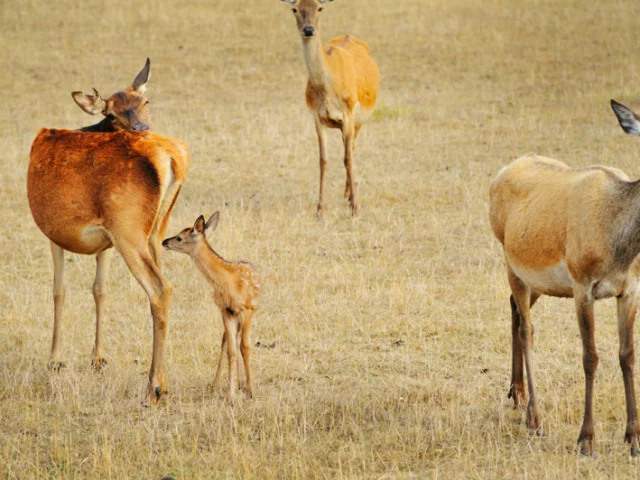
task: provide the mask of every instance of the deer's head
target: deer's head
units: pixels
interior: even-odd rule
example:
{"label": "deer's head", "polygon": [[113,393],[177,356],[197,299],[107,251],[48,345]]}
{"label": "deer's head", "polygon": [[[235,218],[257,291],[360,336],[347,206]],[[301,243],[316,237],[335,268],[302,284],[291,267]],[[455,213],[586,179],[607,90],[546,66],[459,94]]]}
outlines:
{"label": "deer's head", "polygon": [[148,57],[145,66],[138,74],[130,87],[115,93],[105,100],[100,95],[94,87],[92,96],[79,91],[72,92],[72,97],[81,109],[92,116],[100,114],[105,117],[101,123],[101,131],[133,130],[144,131],[149,130],[149,120],[150,116],[149,101],[143,94],[150,76],[150,61]]}
{"label": "deer's head", "polygon": [[303,38],[312,38],[319,30],[320,16],[323,9],[323,4],[331,0],[282,0],[292,5],[292,11],[296,19],[298,29]]}
{"label": "deer's head", "polygon": [[165,249],[185,253],[191,255],[201,243],[206,241],[206,236],[212,234],[217,227],[220,215],[220,212],[215,212],[206,223],[203,215],[199,216],[192,227],[183,229],[177,236],[165,239],[162,244]]}

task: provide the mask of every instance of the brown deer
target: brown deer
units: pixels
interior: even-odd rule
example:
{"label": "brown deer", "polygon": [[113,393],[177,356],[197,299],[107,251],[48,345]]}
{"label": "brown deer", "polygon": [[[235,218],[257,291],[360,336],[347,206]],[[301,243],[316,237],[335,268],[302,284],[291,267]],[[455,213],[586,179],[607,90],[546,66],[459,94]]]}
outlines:
{"label": "brown deer", "polygon": [[229,379],[228,402],[233,405],[238,382],[237,378],[241,373],[241,365],[238,349],[242,356],[246,373],[246,394],[251,399],[253,395],[253,388],[250,364],[250,334],[253,316],[258,307],[260,291],[259,275],[249,262],[228,262],[218,255],[211,247],[207,239],[217,227],[220,214],[216,211],[205,224],[204,216],[199,217],[191,228],[185,228],[177,236],[164,240],[162,244],[166,249],[188,254],[201,272],[214,288],[214,301],[221,312],[225,331],[223,335],[219,361],[214,381],[214,389],[219,389],[224,351],[226,345],[229,365]]}
{"label": "brown deer", "polygon": [[[631,455],[640,455],[640,424],[638,420],[633,376],[634,360],[633,328],[637,307],[637,292],[640,270],[640,181],[632,181],[618,169],[599,166],[574,169],[559,161],[534,155],[528,155],[514,161],[499,172],[490,188],[490,222],[495,235],[503,246],[511,292],[512,326],[512,374],[509,395],[517,406],[524,401],[523,358],[526,368],[529,396],[527,411],[527,425],[532,432],[540,432],[541,418],[535,393],[532,357],[533,330],[530,319],[530,309],[541,295],[574,298],[583,347],[583,363],[586,384],[584,419],[578,440],[581,454],[591,455],[595,448],[592,404],[594,381],[598,360],[594,336],[594,301],[616,296],[620,346],[619,359],[624,381],[627,418],[625,441],[631,444]],[[611,104],[623,129],[630,135],[640,135],[640,121],[630,110],[612,100]]]}
{"label": "brown deer", "polygon": [[141,92],[148,74],[149,61],[130,88],[102,101],[97,93],[86,99],[84,104],[106,105],[99,108],[106,118],[88,131],[41,129],[33,142],[27,177],[27,192],[30,208],[36,224],[49,239],[54,263],[54,326],[50,365],[54,370],[63,365],[60,349],[63,307],[65,296],[63,275],[64,267],[64,251],[96,255],[97,267],[93,291],[96,304],[96,336],[92,363],[99,369],[105,362],[100,338],[112,245],[119,251],[130,269],[149,297],[154,325],[153,359],[150,371],[147,401],[155,404],[166,390],[163,357],[171,289],[161,273],[161,239],[165,236],[170,214],[186,175],[189,161],[188,150],[182,142],[147,132],[148,106]]}
{"label": "brown deer", "polygon": [[142,95],[146,89],[146,84],[150,77],[150,59],[147,58],[145,65],[135,78],[131,86],[124,90],[116,92],[106,100],[102,99],[97,90],[93,89],[93,95],[86,95],[79,91],[72,92],[72,97],[81,109],[91,115],[103,114],[104,118],[97,124],[81,128],[80,131],[93,132],[114,132],[120,130],[132,130],[145,131],[149,130],[149,100]]}
{"label": "brown deer", "polygon": [[377,66],[371,56],[368,45],[363,41],[351,35],[340,36],[332,39],[323,47],[319,32],[320,15],[327,0],[281,0],[292,4],[292,8],[302,40],[303,52],[309,77],[306,89],[306,104],[313,113],[319,143],[320,163],[320,187],[318,207],[318,216],[322,217],[324,209],[324,184],[327,165],[326,142],[326,128],[336,128],[341,130],[344,147],[344,163],[347,175],[344,196],[348,197],[353,215],[357,215],[358,207],[353,167],[354,142],[362,126],[374,112],[379,84],[379,74]]}

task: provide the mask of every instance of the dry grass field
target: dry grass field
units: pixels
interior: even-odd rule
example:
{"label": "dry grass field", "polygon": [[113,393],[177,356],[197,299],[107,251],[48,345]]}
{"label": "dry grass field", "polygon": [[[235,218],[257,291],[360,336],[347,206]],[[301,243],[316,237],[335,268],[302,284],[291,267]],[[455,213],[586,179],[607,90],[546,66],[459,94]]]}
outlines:
{"label": "dry grass field", "polygon": [[[289,8],[278,0],[109,2],[0,0],[0,205],[0,478],[297,479],[326,478],[636,478],[640,468],[623,442],[625,415],[614,301],[598,302],[596,338],[601,358],[594,397],[598,458],[579,458],[576,442],[582,420],[584,387],[580,341],[572,301],[544,298],[533,310],[536,340],[534,357],[545,437],[530,438],[521,412],[506,398],[510,376],[510,314],[506,276],[500,248],[487,221],[489,181],[503,164],[531,150],[579,166],[602,162],[640,176],[640,143],[622,133],[607,102],[612,97],[636,107],[640,104],[640,4],[635,0],[338,0],[324,8],[323,39],[349,31],[368,41],[382,74],[377,113],[358,138],[355,159],[361,215],[354,220],[343,197],[344,177],[339,133],[331,130],[326,220],[315,220],[318,182],[317,139],[304,99],[306,76],[298,34]],[[151,321],[146,297],[118,255],[114,256],[104,337],[109,366],[99,375],[90,368],[94,329],[93,279],[95,258],[67,254],[66,266],[67,295],[63,339],[67,368],[55,375],[47,370],[53,320],[52,267],[48,243],[32,220],[26,200],[26,174],[30,145],[39,127],[78,128],[94,121],[72,102],[70,91],[95,87],[105,96],[129,84],[149,56],[152,62],[148,96],[153,103],[152,130],[186,141],[192,152],[190,172],[172,217],[170,235],[218,209],[223,213],[212,244],[225,258],[251,260],[263,275],[262,308],[255,317],[253,343],[275,344],[275,349],[253,348],[256,396],[229,409],[222,394],[211,389],[223,326],[206,282],[186,256],[167,251],[164,272],[174,288],[166,355],[169,394],[156,409],[141,408],[151,356]]]}

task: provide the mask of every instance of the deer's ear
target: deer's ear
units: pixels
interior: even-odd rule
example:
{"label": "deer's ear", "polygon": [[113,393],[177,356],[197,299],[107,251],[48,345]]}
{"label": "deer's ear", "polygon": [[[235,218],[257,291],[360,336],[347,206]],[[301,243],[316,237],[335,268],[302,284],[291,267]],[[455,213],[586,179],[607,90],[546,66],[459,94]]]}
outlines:
{"label": "deer's ear", "polygon": [[79,91],[72,92],[72,97],[77,104],[82,110],[91,115],[95,115],[103,113],[106,107],[106,103],[100,96],[96,89],[94,87],[93,91],[95,95],[85,95],[83,92]]}
{"label": "deer's ear", "polygon": [[612,99],[611,104],[612,108],[618,119],[620,125],[627,134],[634,136],[640,136],[640,120],[636,114],[628,108]]}
{"label": "deer's ear", "polygon": [[201,214],[194,223],[193,230],[194,234],[199,235],[203,233],[205,229],[205,222],[204,218]]}
{"label": "deer's ear", "polygon": [[205,229],[207,233],[211,233],[216,230],[219,221],[220,213],[219,211],[216,211],[209,219],[206,223],[206,225]]}
{"label": "deer's ear", "polygon": [[147,58],[145,65],[141,71],[137,75],[131,86],[131,89],[139,93],[143,93],[146,89],[146,84],[150,77],[150,60],[151,59]]}

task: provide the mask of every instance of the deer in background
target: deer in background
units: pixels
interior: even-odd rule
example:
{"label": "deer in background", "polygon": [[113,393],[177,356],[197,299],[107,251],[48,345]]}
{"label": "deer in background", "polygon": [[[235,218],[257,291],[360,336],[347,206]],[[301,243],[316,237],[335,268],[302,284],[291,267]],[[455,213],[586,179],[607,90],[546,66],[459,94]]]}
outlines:
{"label": "deer in background", "polygon": [[303,51],[309,77],[306,89],[306,101],[309,108],[313,113],[319,145],[320,161],[320,183],[319,200],[317,210],[318,216],[322,217],[324,209],[324,186],[327,164],[326,141],[326,128],[336,128],[341,130],[344,147],[344,163],[346,170],[346,182],[344,196],[349,199],[352,215],[356,215],[358,210],[353,164],[354,142],[362,126],[374,112],[379,84],[379,72],[366,43],[351,35],[340,36],[330,40],[324,47],[319,34],[320,15],[327,0],[281,0],[293,5],[292,11],[296,19],[298,29],[302,39]]}
{"label": "deer in background", "polygon": [[250,399],[253,395],[253,388],[250,364],[250,334],[253,316],[258,307],[260,289],[259,276],[253,266],[247,262],[228,262],[218,255],[211,247],[207,239],[217,227],[220,214],[216,211],[205,224],[204,216],[199,217],[191,228],[185,228],[177,236],[165,239],[162,245],[167,249],[188,254],[201,272],[214,288],[214,301],[221,312],[224,328],[220,356],[214,381],[214,390],[219,388],[224,351],[226,345],[229,365],[229,380],[228,401],[232,406],[235,399],[235,392],[238,387],[238,377],[241,373],[241,364],[238,350],[240,351],[246,372],[246,381],[245,392]]}
{"label": "deer in background", "polygon": [[165,236],[170,214],[186,176],[189,160],[187,148],[182,142],[148,132],[148,103],[141,93],[149,76],[149,59],[146,66],[129,88],[103,101],[94,89],[94,96],[84,96],[76,91],[73,98],[88,112],[94,114],[100,112],[106,117],[103,121],[83,131],[41,129],[32,144],[27,179],[27,192],[30,209],[37,225],[50,241],[54,265],[54,332],[49,365],[54,369],[62,367],[61,346],[62,313],[65,297],[64,278],[64,251],[96,255],[97,266],[93,292],[96,305],[96,335],[92,364],[99,369],[105,362],[102,348],[101,331],[112,246],[120,252],[130,270],[148,295],[154,324],[153,358],[149,376],[147,402],[155,404],[166,390],[163,356],[171,289],[161,273],[161,239]]}
{"label": "deer in background", "polygon": [[[585,374],[585,406],[583,422],[578,440],[581,454],[592,455],[595,448],[592,404],[594,380],[599,358],[596,349],[594,335],[594,301],[616,296],[619,339],[619,360],[623,376],[627,417],[625,441],[631,444],[631,455],[640,455],[640,425],[637,414],[633,371],[634,367],[633,327],[636,315],[640,268],[640,181],[632,181],[618,169],[599,166],[574,169],[559,161],[534,155],[528,155],[514,161],[499,172],[490,188],[490,222],[495,235],[503,246],[511,292],[512,326],[512,376],[509,394],[517,406],[524,400],[523,359],[526,368],[529,396],[527,411],[527,425],[532,432],[540,432],[541,420],[534,385],[532,354],[533,330],[530,319],[530,309],[541,295],[574,298],[583,347],[583,366]],[[623,129],[630,135],[640,136],[640,122],[635,114],[612,99],[611,104]]]}

